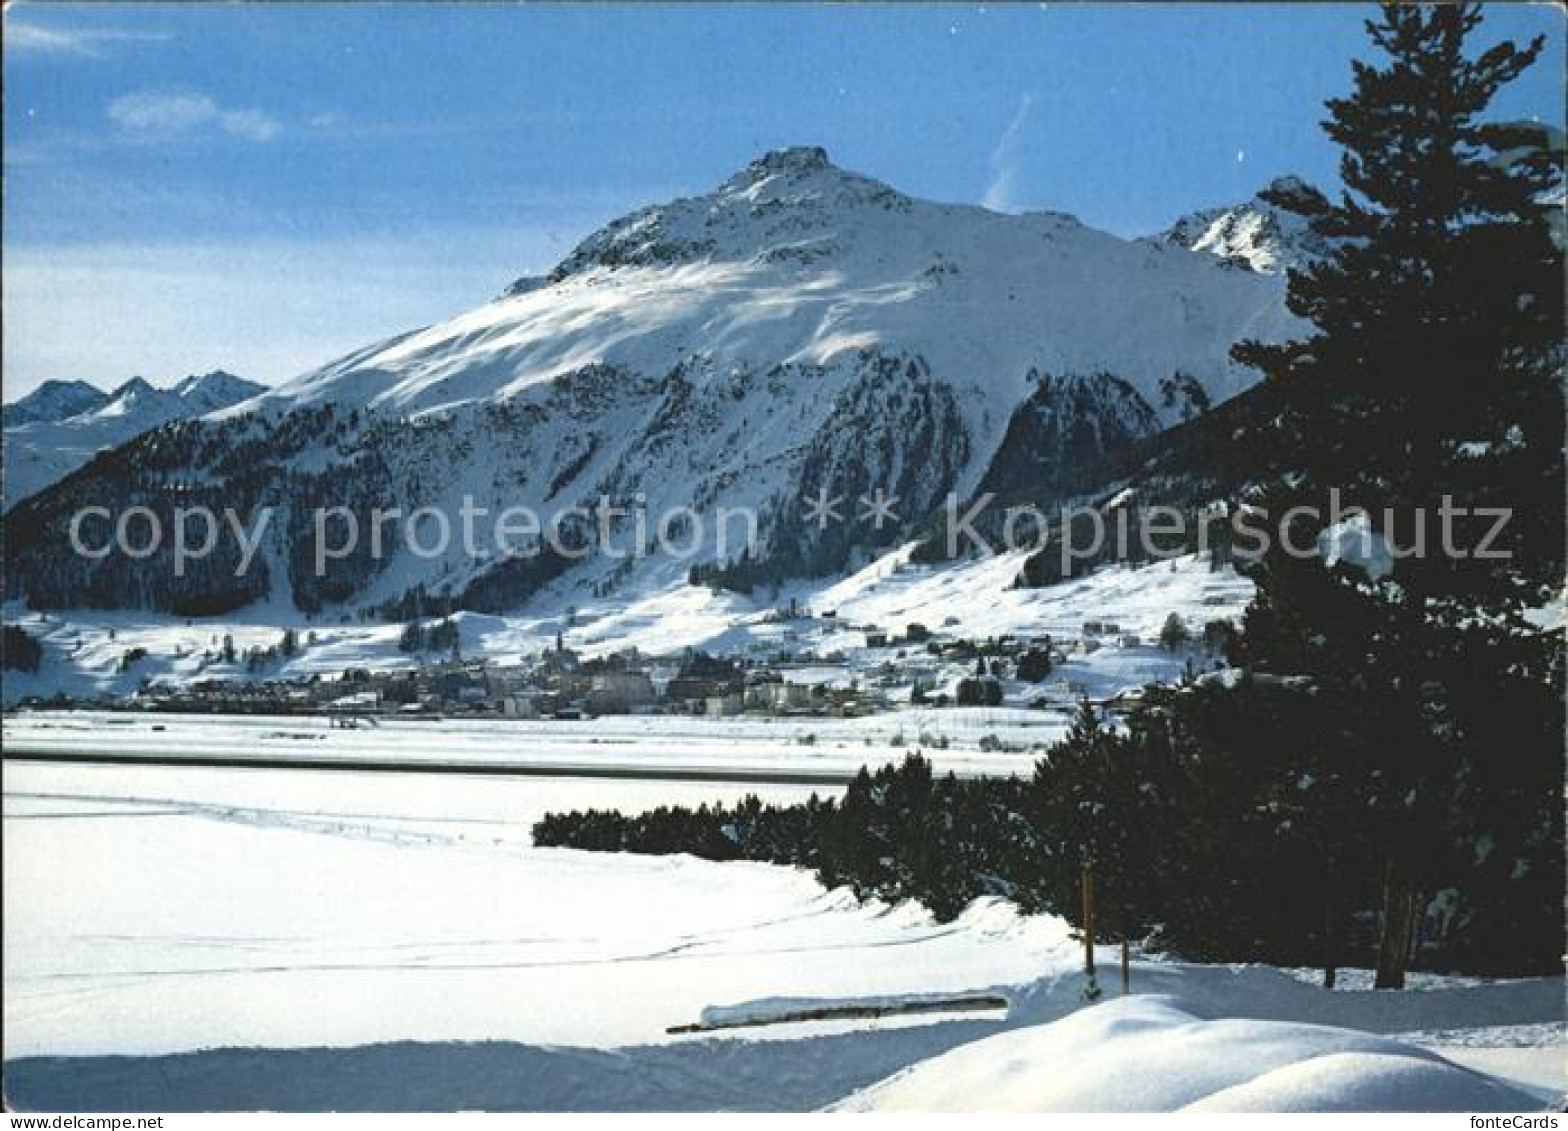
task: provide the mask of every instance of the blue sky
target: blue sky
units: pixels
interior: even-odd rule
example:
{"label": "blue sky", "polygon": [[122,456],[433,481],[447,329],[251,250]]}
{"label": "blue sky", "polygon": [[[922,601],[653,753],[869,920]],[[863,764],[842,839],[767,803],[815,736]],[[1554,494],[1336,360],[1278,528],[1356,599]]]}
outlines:
{"label": "blue sky", "polygon": [[[1336,154],[1317,127],[1324,99],[1349,89],[1349,58],[1369,52],[1360,24],[1369,9],[1340,6],[489,6],[16,4],[5,9],[5,133],[4,382],[8,401],[49,376],[111,383],[137,372],[160,382],[215,366],[274,382],[370,341],[480,304],[518,275],[547,268],[598,225],[641,204],[706,190],[766,148],[821,143],[837,162],[922,196],[1009,209],[1056,208],[1123,235],[1155,231],[1186,210],[1242,199],[1282,172],[1332,184]],[[1492,11],[1481,40],[1549,33],[1548,55],[1498,101],[1500,117],[1560,116],[1563,46],[1561,9],[1522,5]]]}

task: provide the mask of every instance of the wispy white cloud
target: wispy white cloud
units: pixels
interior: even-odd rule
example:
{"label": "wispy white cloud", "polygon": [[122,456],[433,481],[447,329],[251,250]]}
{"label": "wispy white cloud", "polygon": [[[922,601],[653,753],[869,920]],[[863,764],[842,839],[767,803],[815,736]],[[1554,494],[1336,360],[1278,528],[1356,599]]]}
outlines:
{"label": "wispy white cloud", "polygon": [[20,51],[48,52],[85,55],[96,54],[81,36],[8,19],[5,24],[4,35],[7,48]]}
{"label": "wispy white cloud", "polygon": [[123,128],[134,133],[148,135],[169,135],[186,133],[193,130],[215,128],[231,136],[253,141],[267,141],[281,133],[282,125],[275,117],[257,108],[223,108],[205,94],[185,93],[139,92],[122,96],[112,101],[107,108],[110,119]]}
{"label": "wispy white cloud", "polygon": [[218,116],[219,127],[231,135],[255,141],[267,141],[281,133],[281,125],[276,118],[258,109],[245,109],[221,111]]}
{"label": "wispy white cloud", "polygon": [[211,121],[218,115],[217,105],[208,96],[193,94],[162,94],[145,92],[122,96],[109,103],[108,116],[118,124],[130,130],[177,132]]}
{"label": "wispy white cloud", "polygon": [[1018,207],[1016,196],[1018,179],[1021,171],[1023,150],[1021,138],[1024,127],[1033,109],[1034,99],[1033,94],[1025,93],[1021,98],[1017,111],[1003,132],[989,159],[991,177],[981,203],[987,208],[997,211],[1012,211]]}
{"label": "wispy white cloud", "polygon": [[95,29],[78,29],[66,30],[44,26],[16,19],[6,19],[3,27],[6,49],[22,52],[64,54],[95,58],[104,57],[106,45],[118,42],[163,42],[173,38],[166,32]]}

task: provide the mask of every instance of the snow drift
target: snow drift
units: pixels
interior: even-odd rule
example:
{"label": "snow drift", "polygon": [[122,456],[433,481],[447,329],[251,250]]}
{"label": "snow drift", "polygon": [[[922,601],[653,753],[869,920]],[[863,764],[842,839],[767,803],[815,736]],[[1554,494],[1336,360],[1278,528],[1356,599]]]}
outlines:
{"label": "snow drift", "polygon": [[1277,1021],[1203,1018],[1191,1004],[1166,996],[1131,996],[1081,1010],[1057,1022],[1013,1030],[967,1044],[912,1067],[846,1100],[839,1111],[1161,1112],[1539,1111],[1540,1100],[1412,1045],[1348,1029]]}

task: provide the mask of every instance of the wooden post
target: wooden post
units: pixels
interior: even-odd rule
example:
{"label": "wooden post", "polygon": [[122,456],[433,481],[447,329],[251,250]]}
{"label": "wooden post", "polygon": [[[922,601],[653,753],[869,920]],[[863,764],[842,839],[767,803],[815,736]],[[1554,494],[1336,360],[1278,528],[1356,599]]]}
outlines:
{"label": "wooden post", "polygon": [[1131,976],[1130,971],[1130,947],[1128,939],[1124,936],[1121,941],[1120,958],[1122,994],[1126,995],[1130,993]]}
{"label": "wooden post", "polygon": [[1100,998],[1101,991],[1097,983],[1094,948],[1095,940],[1092,869],[1086,865],[1082,872],[1081,886],[1083,910],[1083,932],[1085,952],[1085,967],[1086,983],[1083,995],[1086,1001],[1093,1002]]}

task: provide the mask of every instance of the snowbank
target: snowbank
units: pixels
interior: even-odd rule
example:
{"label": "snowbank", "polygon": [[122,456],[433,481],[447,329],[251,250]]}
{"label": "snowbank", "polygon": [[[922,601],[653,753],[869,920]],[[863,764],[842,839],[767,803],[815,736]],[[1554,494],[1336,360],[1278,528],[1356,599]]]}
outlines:
{"label": "snowbank", "polygon": [[1131,996],[1079,1011],[1053,1023],[1009,1031],[965,1045],[914,1066],[846,1100],[838,1110],[967,1112],[972,1111],[1531,1111],[1542,1106],[1534,1097],[1411,1045],[1346,1029],[1286,1022],[1228,1019],[1204,1020],[1182,1000],[1165,996]]}

